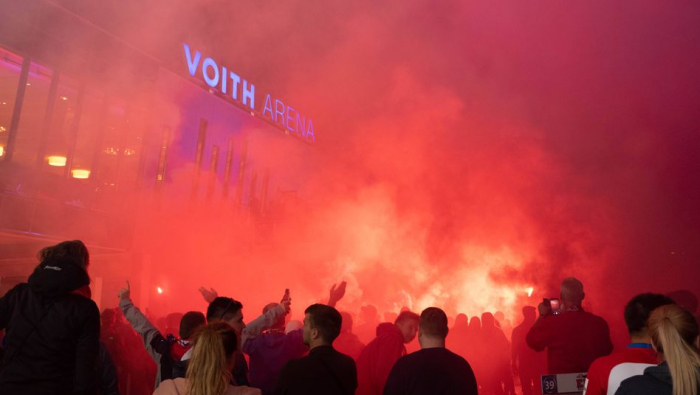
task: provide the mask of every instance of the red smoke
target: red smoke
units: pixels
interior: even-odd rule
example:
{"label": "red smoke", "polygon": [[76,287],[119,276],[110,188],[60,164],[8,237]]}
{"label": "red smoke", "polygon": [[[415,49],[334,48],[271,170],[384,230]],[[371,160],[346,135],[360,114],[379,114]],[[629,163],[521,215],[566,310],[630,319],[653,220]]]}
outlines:
{"label": "red smoke", "polygon": [[171,309],[203,308],[195,290],[202,284],[244,301],[249,317],[290,288],[297,308],[325,297],[332,282],[349,281],[348,294],[339,307],[357,312],[360,304],[374,303],[383,311],[439,305],[451,314],[503,310],[514,319],[521,303],[537,304],[540,297],[556,296],[560,279],[574,274],[585,282],[590,308],[619,322],[622,303],[636,293],[695,287],[699,281],[699,151],[700,53],[700,4],[688,0],[666,4],[642,0],[630,5],[606,2],[555,2],[403,1],[383,2],[293,1],[284,3],[210,1],[165,3],[149,8],[139,4],[114,8],[116,15],[87,10],[97,20],[126,20],[110,29],[145,50],[176,58],[184,41],[215,54],[240,70],[264,92],[272,92],[314,119],[316,146],[310,147],[273,133],[251,145],[250,159],[281,169],[303,200],[295,202],[266,244],[244,249],[250,238],[241,218],[216,222],[230,212],[215,205],[187,206],[196,132],[189,123],[175,138],[185,149],[173,163],[168,198],[172,205],[164,214],[144,209],[138,248],[152,256],[151,282],[162,285]]}

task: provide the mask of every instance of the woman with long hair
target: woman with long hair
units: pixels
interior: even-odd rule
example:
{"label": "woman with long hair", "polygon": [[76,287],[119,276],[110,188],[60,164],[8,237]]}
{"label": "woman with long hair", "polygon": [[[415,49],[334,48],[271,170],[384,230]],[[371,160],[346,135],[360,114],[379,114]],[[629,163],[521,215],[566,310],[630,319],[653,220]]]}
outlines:
{"label": "woman with long hair", "polygon": [[186,377],[163,381],[153,395],[258,395],[262,393],[259,389],[243,386],[234,386],[230,385],[235,353],[237,349],[237,337],[233,328],[225,322],[217,321],[201,327],[195,334],[193,340],[194,344],[192,354],[186,373]]}
{"label": "woman with long hair", "polygon": [[693,395],[700,394],[700,353],[698,349],[698,324],[694,316],[686,310],[676,305],[665,305],[654,310],[649,319],[648,323],[653,347],[658,353],[661,364],[647,368],[642,376],[635,376],[623,381],[616,394]]}

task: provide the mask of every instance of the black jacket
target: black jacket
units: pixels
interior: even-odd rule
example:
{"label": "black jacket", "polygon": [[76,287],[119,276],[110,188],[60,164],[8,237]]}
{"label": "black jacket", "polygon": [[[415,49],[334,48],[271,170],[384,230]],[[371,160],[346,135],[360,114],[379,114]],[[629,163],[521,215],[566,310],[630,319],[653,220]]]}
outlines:
{"label": "black jacket", "polygon": [[76,291],[88,289],[89,278],[86,272],[65,258],[55,258],[43,262],[35,269],[28,282],[16,286],[0,299],[0,329],[6,329],[5,345],[6,349],[0,374],[0,393],[5,394],[82,394],[95,392],[97,380],[97,361],[99,349],[100,316],[96,303]]}
{"label": "black jacket", "polygon": [[355,363],[352,358],[337,351],[331,346],[317,346],[311,350],[307,356],[300,359],[289,361],[283,368],[278,379],[275,394],[282,395],[303,394],[350,395],[354,394],[357,387],[357,372]]}
{"label": "black jacket", "polygon": [[[668,365],[664,362],[656,366],[646,368],[643,375],[634,376],[622,381],[620,386],[616,392],[616,395],[672,395],[673,391],[672,379]],[[697,394],[700,394],[700,388],[698,388]]]}

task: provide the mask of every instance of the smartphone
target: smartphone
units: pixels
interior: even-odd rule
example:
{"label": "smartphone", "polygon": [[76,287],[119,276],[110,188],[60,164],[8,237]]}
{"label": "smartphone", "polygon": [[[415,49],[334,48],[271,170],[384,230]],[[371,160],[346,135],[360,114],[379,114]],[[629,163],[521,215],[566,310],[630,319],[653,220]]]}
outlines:
{"label": "smartphone", "polygon": [[557,298],[553,299],[550,299],[550,303],[552,312],[552,314],[556,315],[560,313],[560,308],[561,308],[559,299],[555,299]]}

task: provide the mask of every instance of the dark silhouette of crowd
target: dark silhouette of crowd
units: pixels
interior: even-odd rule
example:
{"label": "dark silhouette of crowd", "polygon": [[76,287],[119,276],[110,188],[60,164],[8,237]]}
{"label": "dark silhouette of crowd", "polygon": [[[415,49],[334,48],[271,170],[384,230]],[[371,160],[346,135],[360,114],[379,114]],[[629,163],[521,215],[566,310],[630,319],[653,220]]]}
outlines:
{"label": "dark silhouette of crowd", "polygon": [[205,312],[172,313],[158,320],[134,305],[128,281],[118,294],[119,308],[100,311],[91,299],[88,250],[81,241],[66,241],[39,251],[39,262],[26,283],[15,286],[0,298],[0,330],[4,331],[1,350],[0,394],[156,394],[160,395],[307,394],[479,394],[489,395],[540,394],[544,377],[575,376],[579,394],[700,394],[700,359],[696,297],[688,291],[676,291],[666,295],[646,293],[632,297],[622,311],[630,341],[626,349],[614,350],[607,321],[583,308],[584,285],[573,276],[562,280],[559,299],[546,299],[537,306],[522,306],[522,318],[511,325],[502,312],[484,312],[471,317],[458,313],[451,328],[447,314],[439,307],[428,307],[418,315],[407,308],[383,314],[384,323],[375,305],[363,305],[358,315],[334,308],[345,295],[346,282],[331,286],[327,303],[314,303],[305,308],[303,322],[290,321],[291,291],[265,306],[259,316],[246,321],[243,301],[220,295],[213,289],[199,288],[208,306]]}

